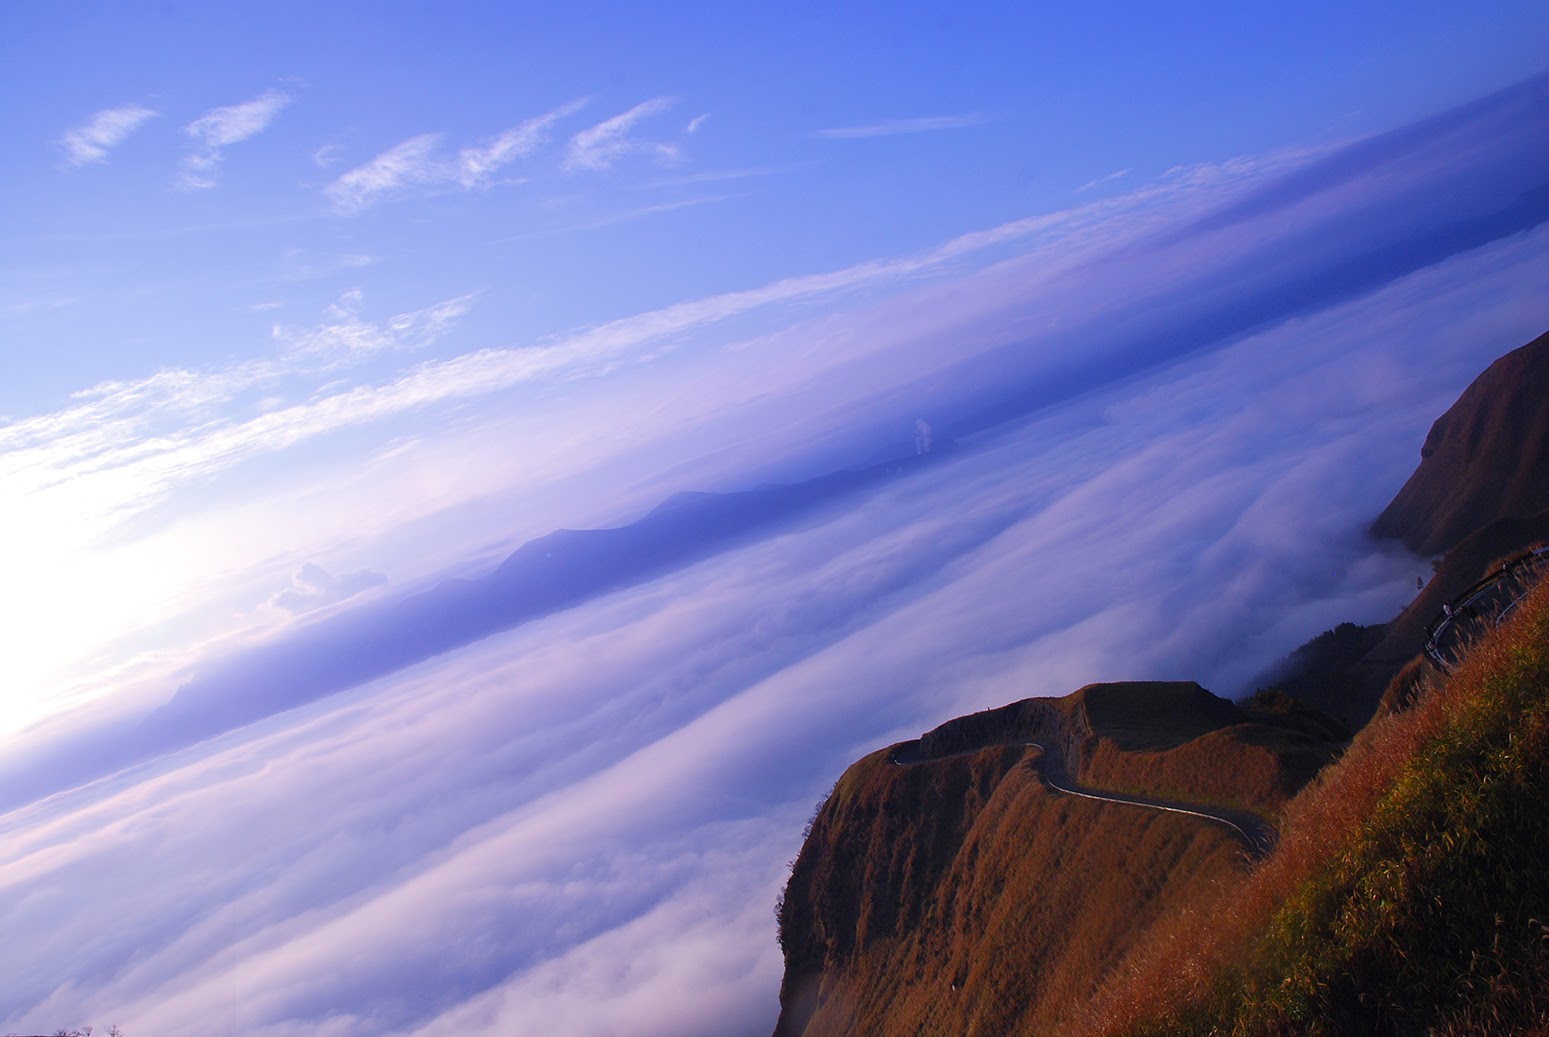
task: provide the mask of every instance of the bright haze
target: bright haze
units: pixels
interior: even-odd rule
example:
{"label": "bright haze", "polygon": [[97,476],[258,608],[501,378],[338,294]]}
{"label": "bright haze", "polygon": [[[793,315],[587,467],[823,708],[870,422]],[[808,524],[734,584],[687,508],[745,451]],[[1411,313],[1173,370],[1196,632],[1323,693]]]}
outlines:
{"label": "bright haze", "polygon": [[118,1023],[131,1035],[745,1035],[772,1029],[781,967],[771,911],[813,806],[852,759],[964,712],[1107,679],[1187,679],[1238,696],[1282,653],[1337,622],[1389,619],[1429,565],[1362,533],[1414,467],[1427,426],[1490,361],[1549,327],[1549,7],[1463,4],[689,5],[312,3],[11,5],[0,33],[0,237],[0,1032]]}

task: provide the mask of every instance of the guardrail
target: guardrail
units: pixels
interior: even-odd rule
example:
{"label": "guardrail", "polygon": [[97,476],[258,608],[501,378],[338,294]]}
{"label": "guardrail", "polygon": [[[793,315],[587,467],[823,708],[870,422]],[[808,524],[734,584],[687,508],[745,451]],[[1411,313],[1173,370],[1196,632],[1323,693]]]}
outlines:
{"label": "guardrail", "polygon": [[[1532,585],[1532,579],[1549,559],[1549,544],[1526,552],[1511,559],[1443,606],[1443,611],[1427,626],[1425,652],[1430,661],[1442,671],[1450,669],[1455,660],[1449,657],[1443,645],[1450,639],[1455,643],[1484,624],[1494,626],[1507,616]],[[1486,607],[1486,602],[1493,597],[1505,602],[1499,608],[1492,610]]]}

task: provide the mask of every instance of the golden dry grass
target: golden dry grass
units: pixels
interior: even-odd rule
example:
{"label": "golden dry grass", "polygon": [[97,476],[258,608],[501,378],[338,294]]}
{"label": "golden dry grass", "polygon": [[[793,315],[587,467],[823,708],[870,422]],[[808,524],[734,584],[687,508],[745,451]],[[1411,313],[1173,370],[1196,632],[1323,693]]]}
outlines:
{"label": "golden dry grass", "polygon": [[[1055,794],[1039,778],[1036,748],[994,746],[916,765],[894,766],[885,750],[862,760],[845,773],[815,820],[780,909],[787,968],[781,1034],[838,1035],[1065,1033],[1082,1022],[1092,997],[1152,927],[1186,914],[1237,881],[1249,865],[1240,844],[1223,828],[1198,819]],[[1244,722],[1247,715],[1195,686],[1092,687],[1046,704],[1044,722],[1073,718],[1098,699],[1095,721],[1070,728],[1092,732],[1074,752],[1087,761],[1082,778],[1124,776],[1144,791],[1229,799],[1270,813],[1287,799],[1304,765],[1275,758],[1296,756],[1311,740],[1298,730]],[[944,735],[993,735],[997,722],[1025,726],[1038,710],[1014,706],[950,724]],[[1145,699],[1144,691],[1158,691],[1167,702]]]}
{"label": "golden dry grass", "polygon": [[1549,1024],[1549,881],[1544,877],[1549,848],[1549,585],[1526,600],[1511,623],[1478,643],[1450,677],[1418,695],[1412,709],[1381,714],[1357,737],[1345,755],[1287,807],[1281,844],[1273,858],[1225,891],[1214,911],[1178,917],[1157,928],[1097,999],[1086,1032],[1093,1034],[1508,1034]]}

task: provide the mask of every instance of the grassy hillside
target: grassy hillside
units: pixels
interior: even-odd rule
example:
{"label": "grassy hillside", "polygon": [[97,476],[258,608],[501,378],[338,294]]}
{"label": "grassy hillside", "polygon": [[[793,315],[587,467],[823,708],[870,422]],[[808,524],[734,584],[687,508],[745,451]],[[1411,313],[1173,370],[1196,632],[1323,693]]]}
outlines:
{"label": "grassy hillside", "polygon": [[[1153,927],[1213,898],[1223,883],[1237,883],[1249,866],[1241,844],[1224,829],[1199,819],[1065,796],[1050,791],[1038,775],[1039,749],[1002,743],[1036,739],[1061,748],[1086,783],[1121,779],[1133,791],[1199,800],[1217,798],[1272,816],[1311,772],[1308,753],[1324,763],[1343,739],[1317,743],[1318,720],[1298,711],[1246,712],[1192,684],[1094,685],[1060,699],[1035,699],[953,721],[915,743],[875,753],[849,768],[816,818],[779,910],[787,966],[779,1035],[836,1035],[1064,1033],[1082,1020],[1093,996]],[[900,766],[895,755],[925,762]]]}
{"label": "grassy hillside", "polygon": [[1350,738],[1345,726],[1282,695],[1263,694],[1239,707],[1192,684],[1108,684],[1084,688],[1081,700],[1090,735],[1080,749],[1079,781],[1097,788],[1250,811],[1271,819],[1317,773]]}
{"label": "grassy hillside", "polygon": [[[1193,1034],[1549,1034],[1549,593],[1546,584],[1519,607],[1512,622],[1477,645],[1449,679],[1434,679],[1408,710],[1381,714],[1303,788],[1338,743],[1338,729],[1269,695],[1251,711],[1229,706],[1193,685],[1096,685],[1059,700],[1033,700],[961,719],[922,739],[919,765],[898,765],[891,749],[874,753],[848,770],[819,814],[794,869],[780,915],[787,968],[779,1035],[1083,1034],[1087,1037]],[[993,742],[1037,730],[1039,739],[1061,739],[1068,761],[1089,784],[1246,806],[1281,821],[1281,842],[1271,858],[1254,865],[1225,830],[1199,820],[1056,794],[1038,778],[1039,749]]]}
{"label": "grassy hillside", "polygon": [[1037,750],[994,748],[920,767],[895,767],[876,754],[846,775],[798,862],[785,902],[787,977],[780,1033],[808,1035],[1002,1034],[1058,1031],[1070,1022],[1069,1007],[1087,1003],[1105,972],[1147,926],[1207,894],[1215,883],[1245,867],[1238,843],[1221,829],[1172,815],[1125,809],[1051,793],[1029,764]]}
{"label": "grassy hillside", "polygon": [[1541,586],[1506,626],[1476,645],[1454,674],[1429,689],[1407,712],[1381,715],[1356,738],[1346,756],[1289,804],[1276,856],[1147,938],[1147,942],[1107,983],[1087,1032],[1108,1036],[1152,1034],[1500,1034],[1530,1032],[1549,1023],[1549,678],[1549,586]]}

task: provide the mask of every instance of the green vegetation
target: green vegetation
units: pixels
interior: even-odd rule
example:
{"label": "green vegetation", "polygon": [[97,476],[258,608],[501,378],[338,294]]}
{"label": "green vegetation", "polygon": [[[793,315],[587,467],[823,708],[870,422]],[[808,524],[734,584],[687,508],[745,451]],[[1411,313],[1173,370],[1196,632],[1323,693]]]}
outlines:
{"label": "green vegetation", "polygon": [[1182,1034],[1508,1034],[1549,1025],[1549,730],[1549,589],[1548,584],[1536,590],[1509,624],[1482,640],[1447,679],[1421,691],[1408,711],[1383,713],[1359,735],[1345,756],[1288,806],[1279,852],[1222,896],[1211,912],[1175,926],[1130,961],[1101,998],[1093,1032],[1109,1035]]}

